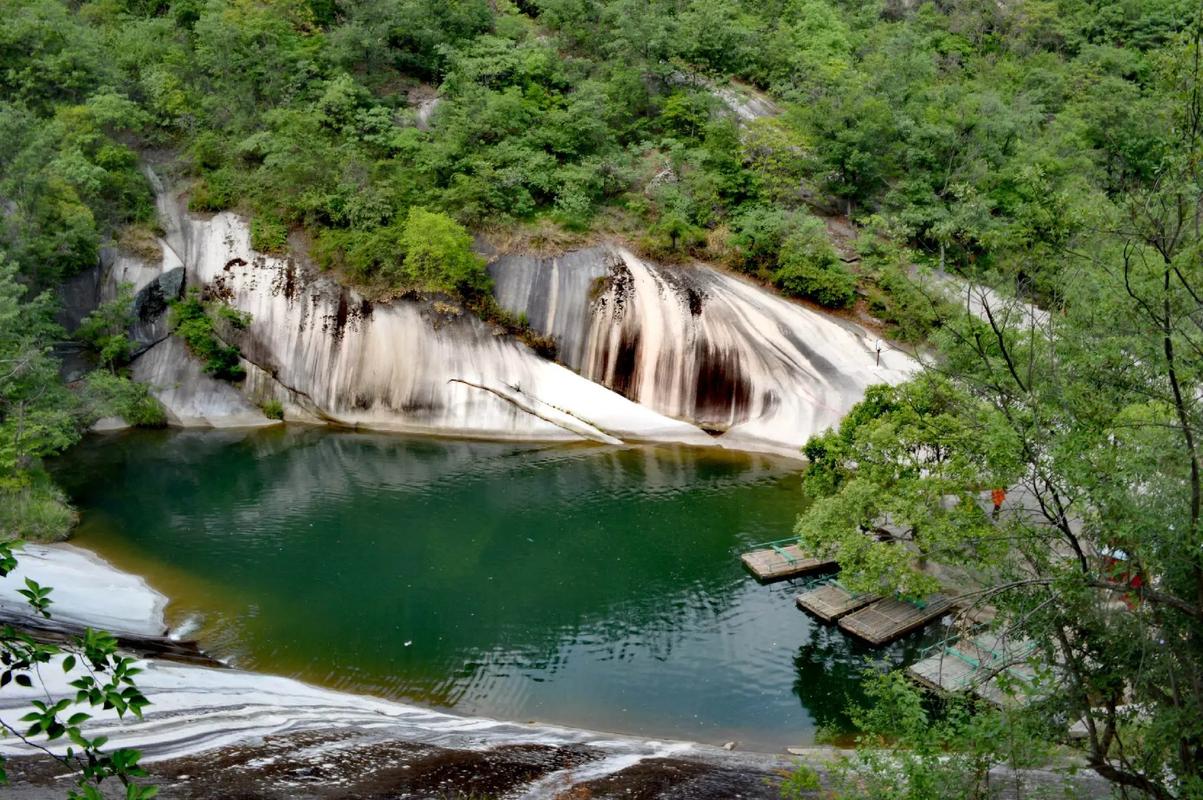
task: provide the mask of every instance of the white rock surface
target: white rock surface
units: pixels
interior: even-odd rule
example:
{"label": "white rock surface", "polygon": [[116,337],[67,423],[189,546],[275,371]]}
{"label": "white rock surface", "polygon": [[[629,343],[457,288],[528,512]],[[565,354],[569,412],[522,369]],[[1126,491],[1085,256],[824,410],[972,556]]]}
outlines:
{"label": "white rock surface", "polygon": [[735,276],[703,266],[676,268],[652,265],[621,249],[593,248],[561,259],[505,258],[494,270],[500,302],[558,338],[565,367],[541,358],[522,343],[450,304],[408,299],[376,304],[291,260],[255,253],[245,221],[230,212],[203,219],[185,214],[180,198],[158,188],[165,269],[183,263],[191,287],[201,286],[253,318],[246,333],[224,332],[246,356],[248,379],[238,388],[204,375],[179,341],[166,339],[134,362],[134,377],[152,384],[174,425],[226,427],[270,424],[258,407],[268,400],[280,401],[287,419],[433,434],[533,440],[658,441],[771,452],[795,457],[808,437],[835,424],[873,383],[903,381],[917,365],[884,343],[878,364],[876,337],[857,326],[788,301]]}
{"label": "white rock surface", "polygon": [[26,616],[32,613],[24,598],[18,593],[27,577],[44,586],[52,587],[50,612],[54,620],[102,628],[111,632],[150,636],[164,635],[167,628],[164,618],[166,598],[147,584],[141,577],[120,571],[91,552],[64,544],[46,545],[26,544],[17,551],[18,567],[0,580],[0,609],[7,614]]}
{"label": "white rock surface", "polygon": [[721,433],[716,440],[726,447],[796,454],[809,437],[838,423],[871,384],[901,382],[919,366],[911,358],[861,327],[785,299],[736,276],[706,266],[672,267],[645,262],[623,248],[594,247],[553,258],[514,256],[501,258],[491,266],[499,302],[512,312],[525,314],[533,327],[558,339],[561,359],[581,374],[665,415]]}
{"label": "white rock surface", "polygon": [[970,283],[954,275],[937,273],[931,275],[931,280],[948,295],[951,301],[972,316],[988,321],[992,317],[995,323],[1001,327],[1024,329],[1032,328],[1039,329],[1045,328],[1049,321],[1049,312],[1012,297],[1004,296],[988,286]]}
{"label": "white rock surface", "polygon": [[117,253],[112,259],[107,271],[101,293],[101,301],[109,301],[115,299],[119,288],[122,284],[131,284],[135,293],[143,288],[158,276],[162,270],[158,263],[152,263],[136,256],[124,253]]}
{"label": "white rock surface", "polygon": [[[151,703],[141,718],[119,718],[114,710],[90,709],[94,717],[86,725],[87,734],[109,736],[108,748],[131,747],[143,751],[145,763],[180,757],[277,734],[309,730],[343,729],[374,730],[396,739],[460,749],[478,749],[517,742],[559,745],[582,743],[641,756],[656,756],[711,749],[680,742],[662,742],[553,726],[511,723],[484,718],[458,716],[407,704],[319,688],[291,679],[230,669],[216,669],[151,660],[139,662],[138,687]],[[82,674],[82,665],[66,675],[56,664],[40,672],[44,683],[28,688],[12,685],[0,698],[0,719],[17,719],[31,708],[31,700],[71,694],[68,682]],[[0,740],[0,754],[7,757],[36,754],[32,748],[8,738]],[[61,754],[71,742],[47,743],[52,751]]]}
{"label": "white rock surface", "polygon": [[775,116],[781,112],[776,104],[764,94],[746,85],[733,82],[723,85],[716,85],[712,87],[713,94],[727,106],[741,122],[750,122],[765,117]]}
{"label": "white rock surface", "polygon": [[[251,250],[246,222],[225,212],[209,220],[185,219],[186,259],[192,277],[235,308],[250,313],[253,322],[237,342],[246,358],[262,371],[249,388],[282,390],[280,399],[328,421],[379,429],[518,439],[591,439],[597,441],[668,441],[710,446],[713,440],[695,426],[658,414],[537,355],[523,344],[453,306],[410,300],[377,305],[323,276],[310,274],[292,261],[260,255]],[[199,413],[195,413],[214,423],[220,414]]]}
{"label": "white rock surface", "polygon": [[134,361],[131,375],[137,381],[148,384],[165,409],[170,425],[181,427],[253,427],[273,425],[279,422],[268,418],[237,389],[231,384],[206,374],[197,360],[190,355],[185,344],[175,336],[169,336]]}

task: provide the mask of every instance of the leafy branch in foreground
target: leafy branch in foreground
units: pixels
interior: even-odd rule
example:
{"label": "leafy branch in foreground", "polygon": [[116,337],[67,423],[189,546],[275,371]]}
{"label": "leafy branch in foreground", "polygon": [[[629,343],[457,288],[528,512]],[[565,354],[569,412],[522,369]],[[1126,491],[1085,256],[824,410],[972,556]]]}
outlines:
{"label": "leafy branch in foreground", "polygon": [[[88,629],[70,645],[61,647],[41,643],[8,623],[0,627],[0,689],[15,687],[33,689],[37,683],[45,692],[45,699],[29,699],[30,711],[16,720],[0,718],[3,731],[55,760],[79,776],[75,789],[68,793],[70,800],[103,800],[105,781],[121,783],[125,800],[147,800],[157,795],[157,787],[141,785],[135,781],[147,774],[139,764],[140,752],[130,749],[102,750],[107,743],[107,736],[88,737],[81,728],[93,715],[82,709],[114,710],[120,718],[128,713],[140,718],[148,701],[133,680],[140,671],[133,659],[117,653],[117,640],[109,633]],[[36,616],[51,618],[51,590],[26,577],[25,588],[19,590]],[[60,668],[71,679],[66,683],[75,693],[55,699],[39,672],[43,666]],[[15,542],[0,542],[0,578],[8,576],[16,567]],[[71,743],[61,754],[51,746],[64,738]],[[3,760],[0,756],[0,784],[8,782]]]}

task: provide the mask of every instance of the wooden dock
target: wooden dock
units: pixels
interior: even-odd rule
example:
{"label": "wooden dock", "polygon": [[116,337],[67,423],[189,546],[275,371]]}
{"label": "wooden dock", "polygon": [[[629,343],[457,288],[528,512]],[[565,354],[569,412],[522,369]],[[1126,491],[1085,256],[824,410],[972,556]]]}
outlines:
{"label": "wooden dock", "polygon": [[855,594],[833,581],[796,596],[796,603],[799,608],[814,615],[824,622],[830,623],[881,598],[871,594]]}
{"label": "wooden dock", "polygon": [[1031,643],[1026,641],[1008,642],[993,634],[983,634],[973,637],[963,638],[954,643],[937,647],[931,654],[907,668],[908,675],[918,683],[935,692],[947,694],[962,692],[970,693],[999,707],[1026,700],[1024,692],[1012,693],[1003,688],[1003,681],[1010,681],[1022,687],[1031,685],[1035,679],[1035,671],[1024,660],[1031,649]]}
{"label": "wooden dock", "polygon": [[890,598],[881,599],[840,619],[837,623],[842,630],[875,646],[883,645],[925,625],[954,608],[952,601],[936,594],[922,606]]}
{"label": "wooden dock", "polygon": [[789,544],[785,542],[769,543],[760,548],[743,554],[741,560],[746,568],[760,581],[765,582],[794,577],[824,570],[834,569],[838,564],[833,560],[812,557],[803,552],[797,544]]}

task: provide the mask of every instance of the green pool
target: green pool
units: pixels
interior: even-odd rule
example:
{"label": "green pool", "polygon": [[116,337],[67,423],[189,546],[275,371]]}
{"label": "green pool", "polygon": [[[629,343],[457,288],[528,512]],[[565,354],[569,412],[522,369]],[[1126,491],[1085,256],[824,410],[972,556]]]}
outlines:
{"label": "green pool", "polygon": [[657,737],[687,738],[768,750],[812,741],[818,726],[844,727],[844,710],[865,665],[878,658],[905,659],[922,642],[914,637],[886,651],[868,651],[796,610],[796,584],[759,585],[744,574],[736,557],[748,544],[789,534],[797,508],[797,464],[765,457],[674,447],[618,448],[479,442],[332,431],[292,426],[257,432],[138,432],[92,437],[57,462],[55,472],[83,513],[76,542],[141,575],[171,598],[170,618],[238,666],[303,678],[330,686],[518,721],[534,720]]}

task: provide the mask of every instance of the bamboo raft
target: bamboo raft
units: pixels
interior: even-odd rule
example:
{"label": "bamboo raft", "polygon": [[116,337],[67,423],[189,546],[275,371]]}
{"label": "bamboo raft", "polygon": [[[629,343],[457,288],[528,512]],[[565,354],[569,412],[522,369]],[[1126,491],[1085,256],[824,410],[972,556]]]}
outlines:
{"label": "bamboo raft", "polygon": [[837,565],[834,560],[812,557],[803,552],[793,539],[765,543],[754,550],[741,555],[741,560],[746,568],[760,581],[765,582],[794,577],[824,570],[834,569]]}
{"label": "bamboo raft", "polygon": [[[908,675],[919,684],[935,692],[945,694],[968,692],[999,707],[1025,701],[1026,695],[1022,689],[1031,685],[1035,679],[1035,671],[1024,660],[1031,651],[1032,644],[1026,641],[1008,642],[993,634],[982,634],[974,637],[964,638],[951,644],[937,646],[924,658],[907,668]],[[1021,691],[1012,693],[1003,688],[1004,681],[1017,684]]]}
{"label": "bamboo raft", "polygon": [[795,599],[796,605],[802,610],[808,612],[825,622],[831,623],[850,613],[860,609],[881,598],[871,594],[854,594],[835,581],[831,581],[812,590],[798,595]]}
{"label": "bamboo raft", "polygon": [[919,628],[938,618],[954,607],[952,601],[937,594],[921,605],[888,598],[879,600],[840,619],[837,623],[842,630],[875,646],[883,645]]}

